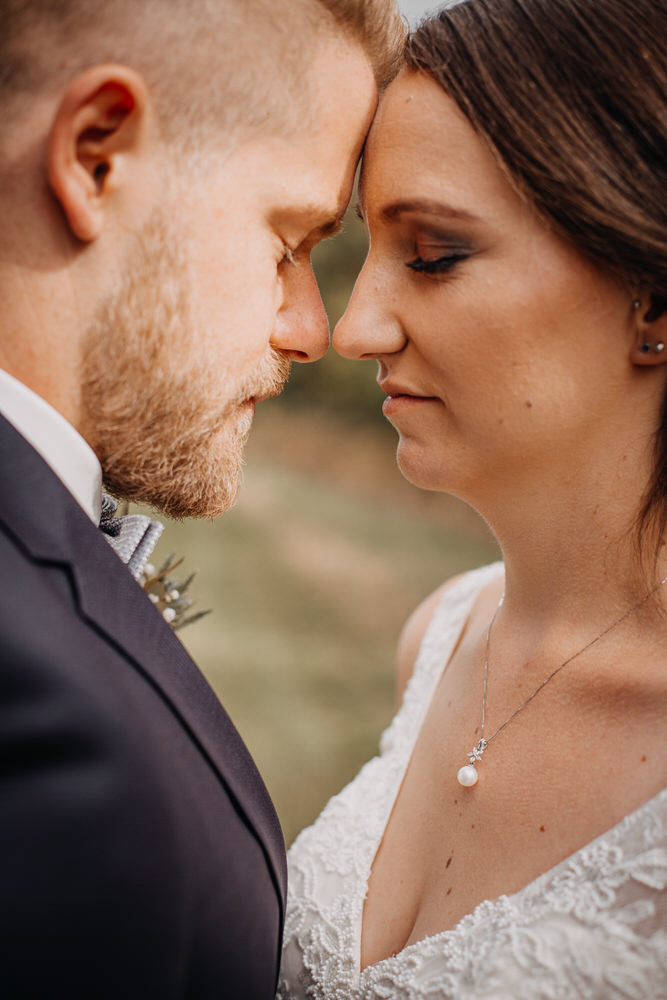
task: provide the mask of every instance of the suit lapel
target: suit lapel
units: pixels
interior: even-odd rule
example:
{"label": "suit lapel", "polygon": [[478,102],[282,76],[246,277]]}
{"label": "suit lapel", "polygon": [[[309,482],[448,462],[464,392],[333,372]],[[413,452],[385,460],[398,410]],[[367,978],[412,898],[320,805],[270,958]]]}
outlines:
{"label": "suit lapel", "polygon": [[5,481],[0,493],[0,519],[35,561],[67,565],[72,572],[80,614],[141,671],[166,700],[221,779],[263,845],[283,909],[286,885],[286,871],[282,833],[267,791],[244,744],[213,691],[174,634],[103,537],[49,467],[12,426],[0,416],[0,476]]}

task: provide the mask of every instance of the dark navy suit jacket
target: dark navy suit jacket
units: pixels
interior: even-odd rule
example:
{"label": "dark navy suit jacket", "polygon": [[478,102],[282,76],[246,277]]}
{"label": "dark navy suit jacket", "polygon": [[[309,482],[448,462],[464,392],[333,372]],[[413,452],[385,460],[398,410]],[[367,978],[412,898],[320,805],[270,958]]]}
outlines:
{"label": "dark navy suit jacket", "polygon": [[9,1000],[26,997],[98,1000],[196,1000],[272,1000],[275,991],[284,909],[286,874],[282,833],[265,787],[236,730],[195,664],[100,533],[43,460],[9,423],[0,417],[0,996]]}

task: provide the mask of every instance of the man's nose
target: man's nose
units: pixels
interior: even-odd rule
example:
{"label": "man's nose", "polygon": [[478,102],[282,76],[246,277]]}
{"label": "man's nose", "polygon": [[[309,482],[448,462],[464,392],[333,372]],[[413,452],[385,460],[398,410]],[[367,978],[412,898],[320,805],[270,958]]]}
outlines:
{"label": "man's nose", "polygon": [[369,256],[359,275],[346,310],[335,329],[332,341],[334,348],[342,357],[352,360],[365,360],[400,351],[405,346],[406,338],[401,325],[392,308],[392,291],[387,282],[374,266]]}
{"label": "man's nose", "polygon": [[294,361],[304,363],[317,361],[327,352],[330,341],[329,324],[316,280],[310,263],[302,264],[294,265],[294,270],[286,284],[284,302],[278,314],[271,342],[273,346]]}

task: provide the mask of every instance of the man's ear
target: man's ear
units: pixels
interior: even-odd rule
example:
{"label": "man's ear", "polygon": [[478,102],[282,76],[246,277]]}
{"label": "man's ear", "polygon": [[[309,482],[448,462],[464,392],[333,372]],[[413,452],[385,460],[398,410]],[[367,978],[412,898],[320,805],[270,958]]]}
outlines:
{"label": "man's ear", "polygon": [[47,172],[49,184],[63,211],[73,235],[83,242],[95,240],[101,231],[110,196],[127,177],[127,168],[133,156],[141,151],[147,135],[149,102],[146,87],[141,77],[126,66],[102,65],[87,70],[73,81],[62,98],[50,131],[47,153]]}
{"label": "man's ear", "polygon": [[652,294],[634,299],[633,306],[636,317],[635,341],[632,350],[632,360],[634,364],[645,366],[652,366],[664,364],[667,360],[667,301],[665,297]]}

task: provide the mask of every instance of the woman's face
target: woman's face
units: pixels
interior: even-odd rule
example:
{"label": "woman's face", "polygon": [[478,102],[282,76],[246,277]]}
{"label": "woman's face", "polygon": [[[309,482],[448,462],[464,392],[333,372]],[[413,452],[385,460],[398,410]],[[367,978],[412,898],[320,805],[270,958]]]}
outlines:
{"label": "woman's face", "polygon": [[597,269],[564,240],[554,234],[517,193],[489,148],[432,78],[406,71],[391,85],[382,102],[366,147],[360,193],[361,209],[370,229],[371,247],[348,308],[334,334],[334,346],[344,357],[379,360],[379,383],[388,394],[383,410],[399,433],[398,462],[406,477],[424,488],[447,490],[475,503],[484,491],[518,487],[541,472],[570,474],[590,461],[592,448],[606,449],[614,433],[627,434],[627,396],[637,372],[630,360],[635,326],[630,289]]}

